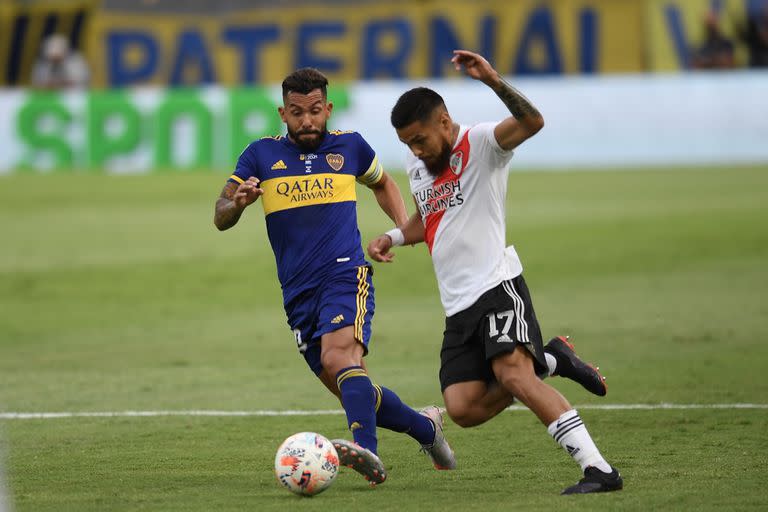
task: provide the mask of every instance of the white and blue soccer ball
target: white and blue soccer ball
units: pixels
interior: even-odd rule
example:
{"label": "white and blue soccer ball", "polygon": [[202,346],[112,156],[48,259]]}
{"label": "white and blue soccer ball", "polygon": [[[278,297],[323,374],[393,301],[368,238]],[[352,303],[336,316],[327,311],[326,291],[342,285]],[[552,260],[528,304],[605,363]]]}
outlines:
{"label": "white and blue soccer ball", "polygon": [[309,432],[301,432],[290,436],[278,448],[275,459],[275,471],[278,481],[289,490],[297,494],[305,496],[313,496],[327,489],[337,476],[339,468],[339,457],[332,443],[325,437],[317,433]]}

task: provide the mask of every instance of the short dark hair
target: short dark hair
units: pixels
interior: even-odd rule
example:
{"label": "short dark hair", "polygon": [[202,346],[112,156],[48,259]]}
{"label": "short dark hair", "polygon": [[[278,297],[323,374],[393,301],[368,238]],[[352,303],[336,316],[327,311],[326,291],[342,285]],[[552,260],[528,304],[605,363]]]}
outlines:
{"label": "short dark hair", "polygon": [[291,92],[293,92],[305,95],[316,89],[320,89],[324,98],[327,98],[327,91],[328,79],[324,74],[315,68],[306,67],[297,70],[286,77],[282,83],[282,93],[284,98]]}
{"label": "short dark hair", "polygon": [[440,107],[446,108],[443,98],[438,93],[431,89],[424,87],[417,87],[406,92],[400,96],[392,110],[391,115],[391,123],[395,129],[401,129],[417,121],[422,122],[427,121],[435,110]]}

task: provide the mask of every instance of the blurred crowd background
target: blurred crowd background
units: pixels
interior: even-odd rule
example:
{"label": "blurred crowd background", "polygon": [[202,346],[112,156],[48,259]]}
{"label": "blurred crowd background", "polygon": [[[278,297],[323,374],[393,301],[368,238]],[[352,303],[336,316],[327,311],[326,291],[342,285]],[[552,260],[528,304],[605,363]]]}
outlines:
{"label": "blurred crowd background", "polygon": [[392,101],[406,88],[426,84],[442,92],[453,114],[467,123],[499,119],[499,101],[479,84],[461,78],[449,63],[454,49],[477,50],[547,113],[547,135],[530,142],[515,163],[524,168],[568,168],[735,165],[768,163],[768,94],[768,0],[355,0],[0,0],[0,129],[4,158],[0,160],[0,173],[92,170],[99,172],[153,172],[228,169],[249,141],[284,131],[275,110],[281,102],[279,84],[292,70],[309,65],[329,76],[334,113],[329,126],[333,129],[358,129],[375,142],[380,161],[390,169],[402,168],[403,147],[388,124]]}
{"label": "blurred crowd background", "polygon": [[551,75],[676,72],[703,69],[736,69],[768,67],[768,0],[482,0],[477,2],[418,0],[324,0],[3,0],[0,4],[0,87],[71,88],[114,88],[143,85],[184,86],[219,84],[230,86],[276,83],[294,67],[317,66],[334,81],[440,78],[448,73],[450,51],[457,47],[479,50],[505,75]]}

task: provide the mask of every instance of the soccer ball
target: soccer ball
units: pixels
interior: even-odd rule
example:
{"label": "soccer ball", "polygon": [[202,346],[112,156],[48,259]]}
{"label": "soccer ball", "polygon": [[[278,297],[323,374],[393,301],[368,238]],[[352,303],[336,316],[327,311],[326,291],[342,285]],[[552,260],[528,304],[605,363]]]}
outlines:
{"label": "soccer ball", "polygon": [[301,432],[288,437],[278,448],[275,459],[275,471],[278,481],[291,491],[299,495],[310,496],[316,495],[328,488],[336,477],[339,467],[339,460],[338,455],[332,443],[325,437],[319,434],[310,432]]}

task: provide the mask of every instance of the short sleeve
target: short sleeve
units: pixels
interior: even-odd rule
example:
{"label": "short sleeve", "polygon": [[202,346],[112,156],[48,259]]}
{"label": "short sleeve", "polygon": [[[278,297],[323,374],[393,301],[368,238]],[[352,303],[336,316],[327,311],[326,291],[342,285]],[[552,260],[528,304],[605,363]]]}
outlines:
{"label": "short sleeve", "polygon": [[470,144],[474,151],[478,151],[492,161],[495,167],[506,167],[510,161],[514,154],[514,150],[506,150],[501,147],[496,139],[494,132],[498,122],[484,122],[471,127],[469,132]]}
{"label": "short sleeve", "polygon": [[368,186],[374,185],[380,181],[384,172],[382,167],[375,152],[363,137],[358,134],[356,134],[359,139],[358,146],[359,147],[358,156],[359,169],[357,175],[357,181],[362,184]]}
{"label": "short sleeve", "polygon": [[227,181],[241,184],[248,180],[251,177],[257,177],[257,168],[255,164],[255,150],[254,143],[250,143],[242,152],[239,157],[234,171]]}

